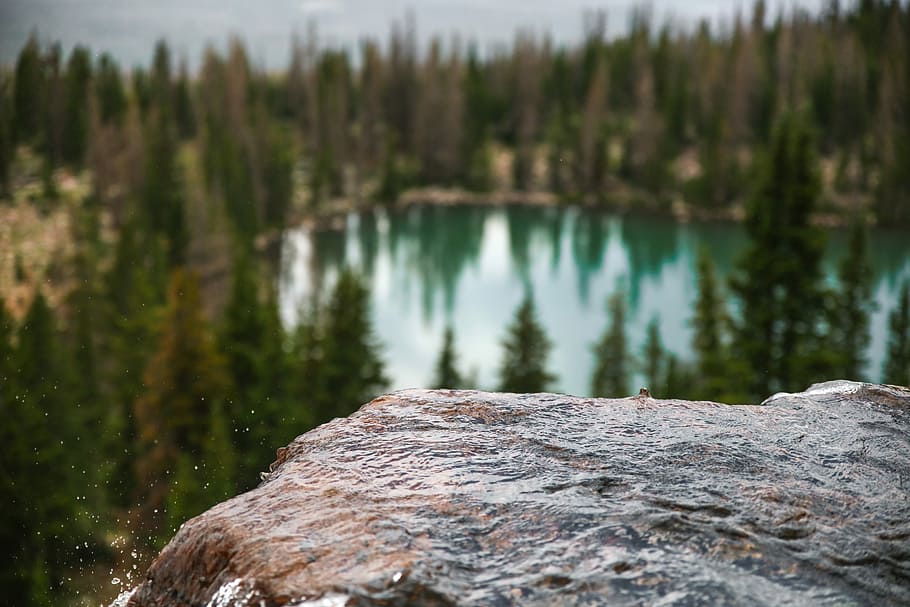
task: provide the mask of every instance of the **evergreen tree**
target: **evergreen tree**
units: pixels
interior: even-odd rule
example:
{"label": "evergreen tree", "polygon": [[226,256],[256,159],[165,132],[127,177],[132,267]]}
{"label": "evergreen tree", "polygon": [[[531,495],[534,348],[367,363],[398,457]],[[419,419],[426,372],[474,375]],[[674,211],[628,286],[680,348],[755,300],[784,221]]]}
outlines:
{"label": "evergreen tree", "polygon": [[454,333],[451,326],[447,326],[444,333],[443,346],[436,365],[436,370],[433,385],[437,388],[445,388],[454,389],[462,387],[463,379],[456,367],[457,355],[454,348]]}
{"label": "evergreen tree", "polygon": [[[3,445],[4,469],[10,472],[4,480],[3,493],[11,497],[5,509],[12,520],[4,521],[4,529],[13,529],[19,538],[9,545],[17,582],[12,585],[13,592],[3,598],[19,597],[17,604],[52,605],[60,595],[66,580],[67,568],[73,563],[72,546],[88,538],[86,520],[80,514],[77,497],[84,490],[82,474],[91,463],[83,460],[80,439],[83,434],[79,411],[68,399],[69,384],[54,317],[42,294],[37,292],[19,331],[15,362],[18,397],[4,407],[4,424],[13,435],[10,442]],[[72,461],[78,465],[60,465],[64,461]]]}
{"label": "evergreen tree", "polygon": [[15,71],[13,106],[13,123],[15,140],[20,143],[35,143],[40,141],[40,135],[43,131],[44,84],[43,63],[41,51],[36,35],[32,34],[20,52],[16,62]]}
{"label": "evergreen tree", "polygon": [[348,267],[341,271],[325,310],[325,328],[322,339],[323,348],[321,392],[322,400],[317,409],[318,422],[328,421],[331,417],[347,415],[382,392],[389,385],[380,354],[380,345],[374,333],[370,312],[370,294],[361,277]]}
{"label": "evergreen tree", "polygon": [[888,345],[888,352],[883,375],[883,381],[890,384],[910,387],[910,280],[904,282],[901,288],[897,306],[889,316],[889,323],[890,331]]}
{"label": "evergreen tree", "polygon": [[[171,471],[177,470],[181,457],[189,457],[194,463],[194,470],[232,458],[230,442],[220,446],[221,452],[214,454],[207,453],[209,436],[222,430],[209,427],[216,407],[220,407],[229,390],[229,377],[202,309],[198,281],[193,274],[179,268],[173,271],[168,289],[167,306],[158,332],[157,345],[144,374],[145,389],[136,401],[134,410],[139,448],[136,465],[141,511],[140,524],[145,525],[145,531],[153,535],[167,535],[168,530],[160,528],[166,504],[176,499],[180,504],[180,494],[186,487],[174,486]],[[195,472],[196,484],[202,484],[207,474]],[[217,496],[206,491],[211,504]]]}
{"label": "evergreen tree", "polygon": [[224,312],[223,326],[219,341],[235,388],[233,401],[228,410],[234,429],[233,440],[238,461],[237,478],[243,488],[250,488],[259,482],[257,473],[267,465],[274,452],[279,428],[281,411],[285,395],[284,384],[288,375],[283,351],[284,337],[274,300],[265,303],[260,296],[261,290],[250,258],[247,253],[240,253],[235,261],[233,282],[230,297]]}
{"label": "evergreen tree", "polygon": [[862,378],[867,361],[866,352],[870,342],[869,317],[874,305],[872,297],[871,271],[866,250],[866,230],[860,223],[856,223],[851,231],[847,254],[841,264],[839,273],[840,289],[835,298],[834,318],[831,327],[832,346],[836,356],[836,375],[841,378],[858,380]]}
{"label": "evergreen tree", "polygon": [[186,249],[189,237],[186,223],[183,184],[180,168],[177,161],[177,147],[173,131],[173,126],[165,112],[155,112],[152,123],[145,131],[145,159],[142,194],[142,201],[145,218],[153,233],[167,240],[169,264],[173,267],[180,265],[185,261]]}
{"label": "evergreen tree", "polygon": [[714,265],[706,250],[701,250],[697,262],[697,284],[698,292],[692,324],[694,331],[692,344],[695,355],[694,375],[689,396],[696,399],[712,400],[722,402],[738,402],[748,399],[738,386],[745,382],[742,362],[732,359],[725,337],[725,333],[730,321],[716,277]]}
{"label": "evergreen tree", "polygon": [[0,200],[10,195],[10,171],[12,164],[15,150],[13,129],[14,129],[12,110],[11,79],[5,74],[0,73]]}
{"label": "evergreen tree", "polygon": [[608,299],[608,306],[610,321],[606,331],[594,347],[595,359],[595,366],[592,378],[591,391],[593,396],[602,397],[620,397],[628,394],[629,374],[629,358],[625,328],[625,317],[626,311],[625,294],[619,290]]}
{"label": "evergreen tree", "polygon": [[[666,376],[664,369],[667,363],[667,356],[660,338],[659,321],[655,316],[649,323],[646,330],[646,338],[642,350],[642,359],[644,363],[644,373],[646,384],[653,396],[665,389]],[[674,397],[677,395],[667,393],[667,397]]]}
{"label": "evergreen tree", "polygon": [[737,353],[748,365],[750,375],[749,390],[753,397],[761,398],[775,392],[801,390],[828,372],[820,356],[825,350],[820,341],[821,311],[817,303],[825,298],[820,263],[824,245],[823,233],[809,222],[821,190],[811,136],[797,114],[786,114],[776,126],[768,155],[757,161],[756,190],[749,203],[745,225],[750,242],[738,265],[739,273],[732,282],[733,290],[740,302],[741,312],[735,343]]}
{"label": "evergreen tree", "polygon": [[114,123],[119,124],[122,120],[127,110],[128,104],[122,81],[119,67],[110,55],[106,53],[100,56],[94,82],[95,94],[97,102],[98,111],[102,124]]}
{"label": "evergreen tree", "polygon": [[80,167],[83,161],[88,140],[89,122],[89,95],[91,74],[91,58],[88,50],[82,46],[77,46],[72,52],[67,64],[64,87],[63,160],[73,166]]}
{"label": "evergreen tree", "polygon": [[0,427],[0,469],[3,473],[0,477],[0,500],[7,505],[0,513],[0,542],[7,547],[7,557],[0,561],[0,595],[11,604],[42,604],[32,591],[37,571],[44,564],[36,562],[33,548],[38,540],[33,526],[35,522],[23,505],[21,493],[28,488],[27,472],[33,464],[32,454],[28,453],[27,433],[35,429],[35,416],[29,416],[19,398],[16,354],[13,347],[14,323],[6,308],[5,302],[0,296],[0,416],[4,420]]}
{"label": "evergreen tree", "polygon": [[522,392],[526,393],[545,392],[557,378],[547,370],[547,359],[553,344],[537,319],[532,296],[528,294],[518,308],[502,342],[503,356],[500,368],[500,392]]}

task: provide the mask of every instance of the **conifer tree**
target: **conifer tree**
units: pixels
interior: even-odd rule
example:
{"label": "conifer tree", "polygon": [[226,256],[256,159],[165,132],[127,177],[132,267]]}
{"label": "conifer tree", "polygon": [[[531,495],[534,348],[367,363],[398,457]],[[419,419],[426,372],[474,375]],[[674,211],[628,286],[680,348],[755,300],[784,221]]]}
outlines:
{"label": "conifer tree", "polygon": [[899,295],[897,307],[892,311],[889,317],[889,325],[890,331],[888,345],[888,352],[883,375],[883,381],[890,384],[910,387],[910,280],[904,282]]}
{"label": "conifer tree", "polygon": [[[642,360],[644,364],[644,373],[646,384],[653,396],[665,389],[666,374],[665,369],[667,362],[667,355],[662,344],[659,329],[659,320],[655,316],[649,323],[646,330],[646,338],[642,350]],[[666,396],[676,396],[670,394]]]}
{"label": "conifer tree", "polygon": [[[7,452],[11,460],[9,487],[12,499],[8,506],[15,514],[19,539],[11,545],[14,565],[25,584],[18,589],[24,592],[22,604],[51,605],[53,597],[59,595],[66,578],[66,567],[71,564],[73,543],[87,538],[86,521],[80,514],[76,497],[83,488],[81,475],[90,462],[82,461],[80,438],[83,433],[79,411],[68,399],[69,384],[64,359],[58,346],[59,338],[54,317],[40,291],[35,297],[19,330],[15,364],[19,396],[11,403],[3,422],[15,432],[14,442],[3,446],[5,460]],[[59,465],[63,461],[77,462],[79,467]]]}
{"label": "conifer tree", "polygon": [[166,238],[169,264],[174,268],[184,262],[189,238],[184,206],[183,181],[177,159],[177,147],[172,123],[162,108],[156,108],[151,125],[145,130],[145,160],[142,191],[141,195],[145,220],[155,235]]}
{"label": "conifer tree", "polygon": [[269,462],[276,447],[281,445],[276,443],[285,391],[284,384],[288,375],[283,351],[284,337],[274,300],[263,301],[253,265],[248,253],[239,253],[236,259],[231,294],[224,312],[223,326],[219,340],[235,390],[232,402],[227,410],[235,430],[233,440],[238,462],[238,481],[243,488],[250,488],[259,482],[258,474]]}
{"label": "conifer tree", "polygon": [[846,379],[861,380],[867,361],[866,352],[870,342],[869,317],[874,305],[872,297],[871,271],[866,250],[866,230],[860,223],[856,223],[851,230],[847,253],[840,267],[839,274],[840,288],[835,298],[834,318],[831,327],[832,346],[836,356],[837,376]]}
{"label": "conifer tree", "polygon": [[322,400],[317,410],[318,422],[326,421],[332,417],[347,415],[382,392],[388,385],[380,352],[381,347],[374,332],[370,311],[370,294],[362,278],[347,266],[341,271],[325,310],[325,328],[322,338],[323,350],[321,392]]}
{"label": "conifer tree", "polygon": [[503,355],[500,371],[500,392],[546,392],[557,378],[547,368],[547,360],[553,344],[537,319],[532,296],[528,293],[516,311],[513,321],[507,329],[506,335],[502,341]]}
{"label": "conifer tree", "polygon": [[698,294],[692,323],[694,331],[692,344],[695,355],[693,398],[726,402],[732,402],[746,398],[735,386],[739,381],[733,379],[734,373],[738,377],[744,373],[739,367],[742,363],[733,359],[725,341],[725,331],[730,322],[716,276],[714,265],[706,250],[701,250],[698,257],[696,270]]}
{"label": "conifer tree", "polygon": [[44,563],[36,563],[33,547],[38,539],[33,528],[34,516],[23,505],[23,490],[28,488],[27,472],[32,466],[32,454],[28,453],[27,433],[34,429],[33,425],[26,425],[25,410],[18,396],[17,365],[13,344],[14,324],[4,301],[0,296],[0,414],[4,422],[0,425],[0,469],[4,472],[0,477],[0,500],[8,506],[0,510],[0,542],[7,547],[7,557],[0,561],[0,595],[12,604],[41,604],[37,596],[31,594],[31,582],[35,581],[35,569],[41,567]]}
{"label": "conifer tree", "polygon": [[0,74],[0,200],[10,195],[10,171],[14,154],[14,142],[11,88],[12,84],[11,79],[7,74]]}
{"label": "conifer tree", "polygon": [[[230,384],[224,361],[216,349],[214,338],[203,313],[197,277],[179,267],[172,273],[168,291],[167,304],[158,333],[157,345],[144,374],[144,391],[136,401],[134,409],[139,447],[136,465],[141,510],[141,522],[149,533],[168,535],[168,530],[159,528],[165,506],[183,489],[174,486],[169,471],[176,471],[181,457],[190,457],[195,466],[214,465],[214,461],[228,461],[232,456],[230,443],[220,446],[222,452],[213,455],[206,452],[210,434],[221,430],[210,427],[214,408],[222,403],[228,393]],[[204,483],[204,474],[196,473],[196,483]]]}
{"label": "conifer tree", "polygon": [[447,326],[444,333],[443,346],[437,361],[435,375],[433,385],[437,388],[445,388],[454,389],[462,387],[463,379],[456,366],[457,356],[454,346],[454,333],[451,326]]}
{"label": "conifer tree", "polygon": [[67,64],[64,86],[64,92],[63,155],[63,160],[73,166],[78,167],[82,165],[88,140],[89,122],[89,95],[91,74],[91,58],[88,50],[82,46],[77,46],[72,52]]}
{"label": "conifer tree", "polygon": [[594,346],[595,360],[595,366],[592,377],[591,390],[592,396],[603,397],[620,397],[628,394],[629,374],[629,358],[625,326],[625,317],[626,311],[625,294],[619,290],[608,299],[608,307],[610,319],[608,327],[601,338]]}
{"label": "conifer tree", "polygon": [[809,222],[821,192],[811,136],[797,114],[783,115],[774,132],[769,153],[757,162],[756,189],[749,203],[745,227],[751,242],[738,264],[738,274],[732,282],[733,291],[739,300],[742,311],[735,342],[738,353],[748,365],[750,376],[749,389],[753,397],[762,398],[777,391],[795,391],[803,389],[828,371],[819,355],[826,351],[820,342],[821,311],[817,303],[825,298],[820,264],[824,243],[823,234]]}
{"label": "conifer tree", "polygon": [[13,108],[13,121],[15,140],[20,143],[37,143],[43,130],[43,114],[44,80],[41,51],[37,38],[32,34],[18,56],[15,69]]}
{"label": "conifer tree", "polygon": [[125,115],[128,104],[122,81],[119,67],[110,55],[105,53],[99,59],[94,82],[94,87],[98,110],[102,124],[120,123]]}

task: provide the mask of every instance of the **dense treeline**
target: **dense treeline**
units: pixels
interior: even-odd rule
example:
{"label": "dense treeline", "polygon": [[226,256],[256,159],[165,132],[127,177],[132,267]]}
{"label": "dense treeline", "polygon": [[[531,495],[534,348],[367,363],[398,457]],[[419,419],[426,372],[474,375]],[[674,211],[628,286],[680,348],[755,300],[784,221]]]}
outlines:
{"label": "dense treeline", "polygon": [[[609,300],[603,336],[594,343],[593,395],[628,395],[632,373],[641,371],[655,395],[745,402],[830,377],[858,377],[864,365],[871,297],[865,265],[865,218],[894,222],[910,220],[910,112],[909,9],[899,3],[868,0],[844,10],[834,3],[817,19],[800,14],[768,21],[759,3],[749,23],[738,20],[728,32],[656,30],[642,14],[624,37],[607,40],[602,16],[591,16],[582,45],[564,48],[521,34],[511,47],[482,57],[473,49],[434,43],[421,55],[411,23],[394,29],[387,47],[366,40],[357,54],[318,46],[314,36],[294,41],[289,69],[278,76],[255,68],[238,40],[223,55],[210,49],[193,76],[161,43],[150,66],[125,74],[111,57],[28,40],[12,70],[0,72],[0,200],[68,214],[72,252],[41,277],[17,268],[15,280],[35,283],[28,310],[17,317],[0,301],[0,396],[3,512],[0,535],[12,553],[0,566],[2,604],[49,605],[68,600],[95,563],[115,564],[109,535],[128,532],[136,549],[159,546],[183,520],[228,495],[255,485],[277,448],[315,424],[350,412],[389,385],[371,321],[368,290],[360,276],[345,268],[308,302],[296,327],[285,328],[279,318],[270,257],[262,254],[264,236],[282,229],[292,212],[318,212],[344,200],[350,204],[394,202],[406,188],[430,185],[474,190],[550,191],[567,200],[663,207],[679,202],[713,211],[742,207],[751,244],[729,285],[720,284],[706,255],[698,262],[699,296],[693,315],[695,361],[680,361],[664,351],[655,320],[642,353],[629,353],[624,332],[626,301],[621,291]],[[499,390],[549,390],[557,379],[546,367],[552,342],[539,322],[530,292],[504,333]],[[834,209],[855,221],[853,237],[836,286],[823,282],[819,266],[824,234],[810,221],[816,213]],[[885,381],[910,384],[910,288],[906,284],[892,321]],[[446,333],[433,383],[441,387],[469,387],[473,380],[458,369],[457,326]],[[85,193],[69,198],[61,189],[69,175],[88,183]],[[727,290],[739,304],[735,314],[725,306]]]}
{"label": "dense treeline", "polygon": [[[7,191],[15,144],[29,143],[42,151],[49,169],[63,164],[92,169],[102,202],[114,204],[112,190],[133,191],[124,171],[138,177],[124,146],[139,146],[151,160],[181,141],[195,141],[208,193],[220,198],[236,231],[249,235],[264,227],[280,226],[295,192],[316,208],[338,198],[351,202],[395,200],[405,188],[431,184],[483,191],[494,189],[549,191],[562,199],[703,212],[723,212],[744,206],[756,150],[768,144],[777,118],[788,112],[802,111],[817,140],[823,161],[822,210],[840,212],[864,208],[885,223],[910,220],[910,190],[903,172],[910,163],[910,48],[910,8],[896,0],[862,0],[846,7],[832,0],[817,17],[799,12],[770,16],[761,0],[726,27],[714,31],[705,23],[692,30],[654,25],[645,10],[636,14],[626,35],[607,40],[605,14],[587,14],[583,41],[575,47],[559,47],[548,40],[519,32],[512,45],[481,53],[473,46],[434,40],[420,53],[412,21],[394,27],[387,45],[366,39],[356,51],[319,46],[315,31],[293,41],[287,71],[272,75],[252,65],[241,42],[233,40],[225,56],[208,49],[194,77],[183,65],[176,71],[166,46],[158,46],[150,69],[137,68],[125,79],[108,55],[94,62],[87,48],[76,47],[65,60],[60,46],[42,47],[33,36],[0,86],[0,183]],[[168,221],[169,211],[163,208],[156,222]]]}

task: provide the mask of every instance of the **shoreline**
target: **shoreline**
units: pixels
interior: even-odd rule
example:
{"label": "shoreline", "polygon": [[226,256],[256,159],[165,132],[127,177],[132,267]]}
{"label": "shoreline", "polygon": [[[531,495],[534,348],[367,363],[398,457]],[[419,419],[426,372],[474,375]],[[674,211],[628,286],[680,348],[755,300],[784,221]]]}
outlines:
{"label": "shoreline", "polygon": [[[317,230],[339,229],[347,214],[371,212],[380,209],[399,211],[418,206],[456,207],[461,206],[487,206],[491,207],[520,206],[548,208],[569,207],[615,213],[657,216],[681,223],[720,223],[743,224],[746,218],[746,210],[742,202],[718,209],[708,209],[689,204],[678,198],[668,205],[658,203],[655,197],[630,188],[604,197],[587,196],[580,198],[562,196],[550,191],[497,190],[489,192],[476,192],[458,188],[431,186],[407,189],[394,204],[385,204],[361,198],[359,203],[352,197],[341,197],[333,199],[316,209],[294,209],[289,218],[286,228],[305,227]],[[846,208],[840,212],[832,211],[816,212],[811,219],[812,225],[826,229],[843,229],[851,224],[851,211]],[[869,227],[884,227],[867,214],[866,221]],[[271,234],[266,236],[269,241],[277,235]]]}

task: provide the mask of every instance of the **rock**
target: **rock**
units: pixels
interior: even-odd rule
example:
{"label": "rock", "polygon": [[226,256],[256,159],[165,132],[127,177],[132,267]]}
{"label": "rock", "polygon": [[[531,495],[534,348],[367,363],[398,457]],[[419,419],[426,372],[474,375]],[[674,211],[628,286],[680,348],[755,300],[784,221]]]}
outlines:
{"label": "rock", "polygon": [[646,394],[624,399],[587,399],[560,395],[408,390],[377,398],[346,419],[335,420],[301,436],[280,452],[271,472],[258,488],[222,503],[184,525],[149,568],[146,581],[121,601],[131,606],[422,605],[723,605],[910,605],[910,389],[831,381],[797,394],[777,394],[758,407],[655,399]]}

